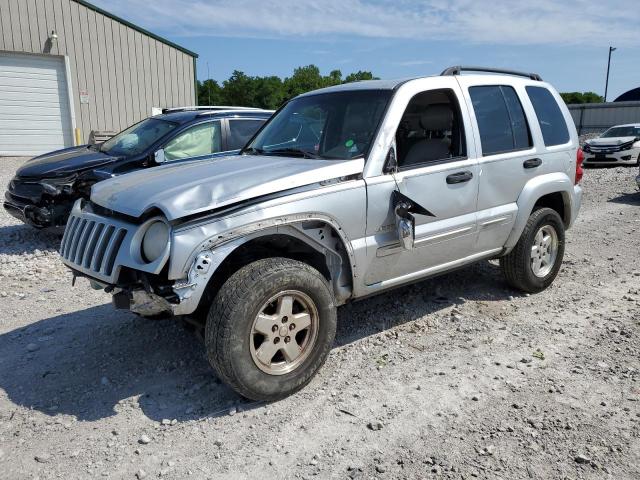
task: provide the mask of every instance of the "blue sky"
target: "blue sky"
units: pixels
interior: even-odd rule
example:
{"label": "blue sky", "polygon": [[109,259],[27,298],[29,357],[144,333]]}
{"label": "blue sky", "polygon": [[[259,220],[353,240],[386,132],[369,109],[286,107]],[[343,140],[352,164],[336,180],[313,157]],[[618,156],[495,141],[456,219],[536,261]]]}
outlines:
{"label": "blue sky", "polygon": [[609,44],[618,48],[613,54],[609,88],[609,99],[640,85],[640,35],[638,31],[638,0],[578,0],[522,2],[508,0],[152,0],[93,0],[94,4],[171,40],[199,54],[198,75],[200,80],[210,77],[222,82],[236,69],[251,75],[289,76],[295,67],[311,64],[318,65],[323,73],[339,68],[344,75],[359,70],[369,70],[381,78],[395,78],[439,73],[446,66],[462,64],[484,65],[533,71],[552,83],[561,91],[594,91],[603,95]]}

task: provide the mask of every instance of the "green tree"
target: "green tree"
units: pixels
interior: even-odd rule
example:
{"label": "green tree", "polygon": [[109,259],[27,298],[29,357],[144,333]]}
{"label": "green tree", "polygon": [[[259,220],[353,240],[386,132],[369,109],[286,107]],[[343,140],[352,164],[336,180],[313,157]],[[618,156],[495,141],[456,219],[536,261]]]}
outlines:
{"label": "green tree", "polygon": [[223,93],[221,87],[215,80],[209,79],[202,82],[198,81],[198,105],[219,105],[224,103],[223,98]]}
{"label": "green tree", "polygon": [[244,72],[235,70],[229,79],[223,82],[223,97],[226,103],[226,104],[236,106],[255,106],[256,86],[255,78],[247,76]]}
{"label": "green tree", "polygon": [[314,65],[308,65],[308,66],[296,68],[292,76],[284,80],[284,88],[286,93],[287,99],[289,99],[306,92],[317,89],[322,88],[324,84],[323,78],[318,67]]}
{"label": "green tree", "polygon": [[566,92],[560,94],[566,104],[572,104],[595,103],[603,103],[603,97],[593,92]]}
{"label": "green tree", "polygon": [[350,74],[345,78],[344,83],[349,83],[359,81],[372,80],[376,80],[380,78],[374,76],[370,71],[358,71]]}
{"label": "green tree", "polygon": [[217,81],[209,79],[202,82],[198,81],[198,105],[221,105],[250,106],[271,109],[276,109],[290,99],[300,94],[313,90],[349,82],[376,79],[370,71],[360,71],[350,74],[343,79],[341,70],[333,70],[324,77],[317,66],[311,65],[295,68],[292,76],[283,80],[276,76],[249,76],[240,71],[234,71],[231,76],[220,85]]}
{"label": "green tree", "polygon": [[268,109],[276,109],[281,106],[285,98],[284,86],[282,80],[276,76],[272,76],[268,77],[252,77],[255,84],[255,106],[258,107]]}

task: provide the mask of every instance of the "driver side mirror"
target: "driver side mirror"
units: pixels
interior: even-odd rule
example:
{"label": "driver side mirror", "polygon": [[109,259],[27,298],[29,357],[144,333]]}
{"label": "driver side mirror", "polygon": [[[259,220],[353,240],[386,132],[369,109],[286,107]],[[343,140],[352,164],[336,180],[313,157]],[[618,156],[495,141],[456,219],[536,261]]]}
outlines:
{"label": "driver side mirror", "polygon": [[165,154],[164,149],[161,148],[154,153],[154,160],[156,164],[161,164],[166,162]]}
{"label": "driver side mirror", "polygon": [[400,243],[405,250],[411,250],[414,248],[415,236],[415,217],[407,210],[411,207],[403,202],[400,202],[395,206],[394,211],[396,222],[396,227]]}

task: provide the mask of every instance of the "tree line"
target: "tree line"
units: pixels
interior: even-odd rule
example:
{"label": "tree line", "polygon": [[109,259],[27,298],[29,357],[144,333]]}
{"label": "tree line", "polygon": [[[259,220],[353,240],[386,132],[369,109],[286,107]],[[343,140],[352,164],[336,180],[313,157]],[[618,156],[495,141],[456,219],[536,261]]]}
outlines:
{"label": "tree line", "polygon": [[572,104],[595,103],[601,103],[605,100],[603,97],[593,92],[566,92],[560,94],[566,104]]}
{"label": "tree line", "polygon": [[[341,70],[332,70],[328,75],[322,75],[319,68],[315,64],[296,68],[291,76],[283,79],[277,76],[250,76],[241,71],[235,70],[229,78],[220,84],[216,80],[210,79],[197,82],[198,90],[198,105],[226,105],[258,107],[268,109],[276,109],[290,99],[298,95],[315,89],[357,81],[377,79],[370,71],[360,71],[349,74],[343,78]],[[594,103],[603,103],[603,97],[593,92],[566,92],[560,94],[566,104]]]}
{"label": "tree line", "polygon": [[197,82],[198,90],[198,105],[226,105],[258,107],[268,109],[276,109],[290,99],[300,94],[317,89],[356,81],[377,79],[370,71],[360,71],[348,74],[344,79],[340,70],[333,70],[327,75],[322,75],[319,68],[313,64],[295,69],[292,76],[282,79],[277,76],[248,76],[244,72],[236,70],[228,79],[219,84],[216,80],[210,79]]}

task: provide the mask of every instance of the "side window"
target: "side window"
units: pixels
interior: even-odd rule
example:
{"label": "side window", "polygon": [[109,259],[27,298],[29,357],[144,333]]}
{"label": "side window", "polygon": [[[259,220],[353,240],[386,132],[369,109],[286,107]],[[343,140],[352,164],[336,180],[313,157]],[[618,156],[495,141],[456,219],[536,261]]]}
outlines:
{"label": "side window", "polygon": [[508,86],[470,86],[469,91],[478,125],[481,141],[483,156],[526,149],[532,147],[532,142],[528,124],[522,106],[514,89]]}
{"label": "side window", "polygon": [[193,157],[201,156],[221,151],[221,129],[219,121],[196,125],[180,133],[166,144],[164,149],[166,161],[170,161]]}
{"label": "side window", "polygon": [[463,125],[458,101],[454,92],[448,89],[424,91],[414,96],[409,103],[400,122],[396,135],[397,159],[399,168],[413,168],[420,165],[466,156],[466,146]]}
{"label": "side window", "polygon": [[543,87],[527,86],[526,89],[535,111],[542,133],[545,145],[548,146],[560,145],[569,142],[570,138],[569,132],[563,115],[555,99],[549,90]]}
{"label": "side window", "polygon": [[255,133],[262,125],[265,121],[261,120],[229,119],[229,129],[228,150],[235,150],[243,148]]}

